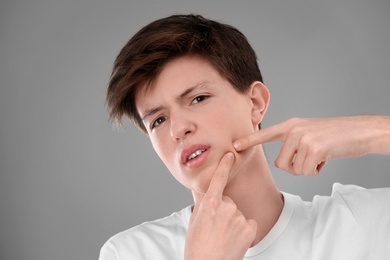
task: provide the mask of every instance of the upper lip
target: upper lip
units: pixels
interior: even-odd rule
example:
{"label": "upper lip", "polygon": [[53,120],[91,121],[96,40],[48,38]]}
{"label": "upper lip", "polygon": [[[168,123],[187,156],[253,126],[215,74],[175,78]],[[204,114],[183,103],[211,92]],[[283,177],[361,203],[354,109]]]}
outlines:
{"label": "upper lip", "polygon": [[209,147],[209,146],[198,144],[196,145],[192,145],[183,150],[181,154],[181,161],[184,165],[185,164],[188,162],[188,158],[190,155],[198,150],[205,149],[207,150]]}

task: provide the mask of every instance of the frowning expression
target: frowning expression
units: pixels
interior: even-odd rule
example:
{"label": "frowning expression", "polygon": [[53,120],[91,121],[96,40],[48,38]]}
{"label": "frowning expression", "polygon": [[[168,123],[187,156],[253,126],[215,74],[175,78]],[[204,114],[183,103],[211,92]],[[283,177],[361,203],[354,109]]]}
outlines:
{"label": "frowning expression", "polygon": [[[137,110],[142,118],[153,146],[158,155],[176,179],[182,184],[193,191],[202,193],[207,190],[211,177],[223,155],[228,151],[235,151],[232,145],[233,141],[256,130],[256,122],[253,122],[251,114],[253,105],[249,95],[238,93],[229,82],[214,69],[209,62],[197,57],[182,57],[167,64],[159,75],[151,84],[149,90],[139,91],[136,96]],[[231,175],[235,175],[244,159],[236,154],[236,158]]]}

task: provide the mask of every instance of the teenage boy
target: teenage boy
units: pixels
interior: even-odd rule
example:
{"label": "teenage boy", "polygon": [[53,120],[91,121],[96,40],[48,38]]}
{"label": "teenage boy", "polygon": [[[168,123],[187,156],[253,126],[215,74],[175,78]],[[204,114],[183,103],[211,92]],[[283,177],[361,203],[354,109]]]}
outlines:
{"label": "teenage boy", "polygon": [[390,154],[390,118],[385,116],[367,116],[318,119],[291,119],[274,126],[257,131],[269,105],[269,93],[262,80],[255,53],[242,33],[230,26],[195,15],[175,15],[152,22],[134,35],[121,51],[116,60],[108,89],[107,100],[111,118],[120,121],[123,116],[129,117],[150,139],[156,152],[175,178],[192,192],[194,204],[165,218],[145,223],[118,234],[105,243],[101,250],[100,259],[243,259],[385,259],[390,256],[390,188],[368,190],[357,186],[336,184],[330,197],[316,196],[312,202],[303,202],[300,197],[279,191],[274,182],[261,143],[279,140],[285,142],[275,165],[293,174],[317,175],[328,159],[360,156],[369,153]]}

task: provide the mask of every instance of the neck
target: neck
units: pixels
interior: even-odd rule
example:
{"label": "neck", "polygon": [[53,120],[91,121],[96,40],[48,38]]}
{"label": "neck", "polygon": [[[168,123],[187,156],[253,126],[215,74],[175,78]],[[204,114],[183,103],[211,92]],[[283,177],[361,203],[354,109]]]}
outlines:
{"label": "neck", "polygon": [[224,191],[224,195],[229,197],[236,203],[237,207],[247,219],[254,219],[257,223],[257,230],[256,237],[251,246],[255,245],[264,238],[275,224],[279,217],[283,208],[283,198],[281,194],[278,190],[273,180],[262,146],[258,146],[253,148],[251,159],[242,164],[234,178],[230,180]]}

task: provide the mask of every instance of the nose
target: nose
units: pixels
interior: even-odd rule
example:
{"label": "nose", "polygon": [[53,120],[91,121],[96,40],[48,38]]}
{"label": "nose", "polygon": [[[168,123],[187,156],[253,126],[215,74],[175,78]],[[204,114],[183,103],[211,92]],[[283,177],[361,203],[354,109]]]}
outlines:
{"label": "nose", "polygon": [[190,116],[183,114],[185,113],[180,113],[172,114],[171,112],[170,119],[171,135],[174,140],[177,141],[183,140],[185,138],[191,135],[195,132],[196,128],[196,126]]}

